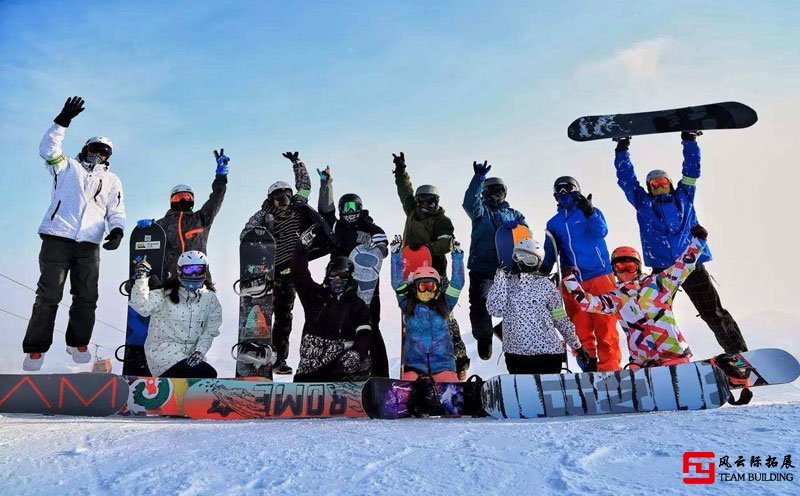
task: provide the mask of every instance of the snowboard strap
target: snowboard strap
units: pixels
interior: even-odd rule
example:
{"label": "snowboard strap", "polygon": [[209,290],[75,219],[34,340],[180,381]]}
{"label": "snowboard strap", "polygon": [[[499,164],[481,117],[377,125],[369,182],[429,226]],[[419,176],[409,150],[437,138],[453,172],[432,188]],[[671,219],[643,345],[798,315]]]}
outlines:
{"label": "snowboard strap", "polygon": [[412,387],[412,391],[407,403],[409,413],[415,417],[440,416],[444,414],[444,408],[441,403],[441,398],[435,386],[435,381],[431,375],[427,374],[423,375],[421,373],[413,383]]}

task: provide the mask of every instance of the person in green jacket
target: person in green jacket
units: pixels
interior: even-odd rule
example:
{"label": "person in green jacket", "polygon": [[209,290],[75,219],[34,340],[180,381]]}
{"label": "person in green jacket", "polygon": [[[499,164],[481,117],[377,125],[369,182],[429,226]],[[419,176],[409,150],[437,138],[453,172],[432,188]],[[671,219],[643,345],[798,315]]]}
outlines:
{"label": "person in green jacket", "polygon": [[[404,155],[403,151],[398,155],[393,154],[395,182],[406,218],[403,237],[403,242],[414,250],[418,249],[422,246],[427,246],[432,256],[432,265],[443,277],[444,285],[447,284],[446,272],[447,268],[446,254],[451,252],[454,238],[454,228],[453,223],[439,204],[439,197],[437,187],[430,185],[420,185],[415,192],[408,174]],[[463,380],[469,367],[469,361],[457,321],[451,316],[450,321],[450,329],[456,354],[456,366],[459,377]]]}

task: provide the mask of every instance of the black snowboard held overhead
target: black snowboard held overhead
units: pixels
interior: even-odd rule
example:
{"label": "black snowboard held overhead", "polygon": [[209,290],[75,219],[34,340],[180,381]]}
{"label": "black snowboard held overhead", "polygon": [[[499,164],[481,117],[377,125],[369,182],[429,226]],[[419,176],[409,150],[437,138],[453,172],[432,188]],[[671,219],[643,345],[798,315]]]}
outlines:
{"label": "black snowboard held overhead", "polygon": [[746,105],[736,102],[717,103],[684,108],[625,114],[612,114],[580,117],[569,126],[567,132],[569,138],[578,142],[651,134],[700,130],[737,129],[749,127],[756,123],[758,119],[757,112]]}

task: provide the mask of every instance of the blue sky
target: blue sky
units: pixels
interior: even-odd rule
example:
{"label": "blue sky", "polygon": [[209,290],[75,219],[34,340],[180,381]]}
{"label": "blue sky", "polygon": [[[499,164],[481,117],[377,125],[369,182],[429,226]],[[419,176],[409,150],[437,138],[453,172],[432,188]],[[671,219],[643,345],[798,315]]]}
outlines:
{"label": "blue sky", "polygon": [[[176,183],[191,183],[200,197],[208,194],[214,166],[211,150],[222,146],[232,159],[228,197],[212,233],[209,254],[220,280],[227,326],[212,352],[221,357],[235,336],[235,296],[227,289],[236,277],[236,236],[249,215],[258,208],[271,181],[291,179],[291,169],[280,153],[296,149],[309,166],[316,189],[315,167],[333,166],[336,194],[359,192],[376,219],[390,234],[402,230],[402,217],[391,179],[391,152],[405,151],[414,184],[436,183],[461,241],[468,241],[469,225],[460,205],[475,160],[487,159],[511,186],[509,200],[540,230],[556,208],[549,191],[555,176],[576,175],[610,222],[609,246],[639,243],[634,214],[614,182],[610,142],[574,143],[566,139],[565,127],[579,115],[646,110],[729,100],[744,101],[759,111],[760,122],[749,130],[711,133],[702,139],[704,168],[698,191],[699,220],[709,229],[715,260],[708,268],[720,282],[724,303],[740,321],[753,322],[745,337],[764,336],[756,324],[769,321],[773,329],[793,328],[800,320],[792,296],[797,270],[793,189],[800,181],[793,159],[800,73],[798,65],[800,10],[796,2],[673,2],[658,4],[619,2],[537,2],[169,2],[0,2],[0,145],[5,154],[6,175],[2,184],[0,272],[34,285],[37,277],[37,226],[48,205],[50,181],[37,155],[37,144],[68,95],[84,96],[87,110],[72,122],[64,149],[74,155],[88,135],[105,134],[115,142],[113,166],[124,182],[130,220],[164,215],[169,189]],[[99,317],[123,327],[125,301],[115,291],[128,269],[125,252],[103,253]],[[634,139],[631,153],[641,175],[654,167],[680,173],[680,148],[677,135]],[[698,354],[715,350],[710,334],[685,300],[677,305],[678,316]],[[33,295],[0,279],[0,307],[28,315]],[[3,348],[13,349],[14,369],[25,322],[1,315]],[[122,339],[118,333],[98,325],[95,340],[111,348]],[[396,310],[387,298],[384,333],[395,335]],[[470,333],[465,300],[457,311],[466,335]]]}

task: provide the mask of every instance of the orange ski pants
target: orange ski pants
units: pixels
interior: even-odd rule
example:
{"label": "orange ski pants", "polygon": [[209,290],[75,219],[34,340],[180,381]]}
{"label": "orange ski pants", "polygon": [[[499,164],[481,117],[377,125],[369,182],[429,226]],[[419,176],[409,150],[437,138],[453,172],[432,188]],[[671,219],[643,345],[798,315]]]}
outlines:
{"label": "orange ski pants", "polygon": [[[598,357],[598,371],[611,371],[620,369],[621,355],[617,325],[617,316],[604,314],[592,313],[582,311],[577,301],[566,289],[562,287],[566,311],[570,319],[576,328],[577,335],[582,345],[592,357]],[[581,283],[581,286],[585,292],[594,295],[600,295],[615,289],[616,285],[612,273],[595,277]]]}

